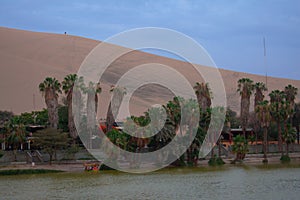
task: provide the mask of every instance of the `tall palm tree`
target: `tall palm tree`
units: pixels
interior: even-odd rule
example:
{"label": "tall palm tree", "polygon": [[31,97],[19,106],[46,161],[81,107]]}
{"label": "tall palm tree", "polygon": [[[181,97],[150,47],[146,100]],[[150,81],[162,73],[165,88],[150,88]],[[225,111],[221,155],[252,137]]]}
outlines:
{"label": "tall palm tree", "polygon": [[[191,100],[192,99],[186,100],[181,97],[175,97],[165,105],[162,107],[166,110],[167,118],[163,128],[154,136],[159,148],[165,145],[173,139],[176,135],[180,138],[187,138],[187,140],[191,140],[192,133],[194,133],[196,127],[199,122],[199,116],[197,116],[197,112],[199,109],[197,101]],[[197,163],[199,152],[199,148],[201,141],[199,140],[200,136],[197,131],[196,136],[189,147],[186,152],[187,160],[188,164],[197,165]],[[180,156],[177,160],[172,163],[175,165],[184,165],[184,156]],[[172,153],[175,155],[181,150],[182,146],[176,145],[174,148]],[[183,113],[190,113],[186,114]]]}
{"label": "tall palm tree", "polygon": [[237,93],[238,91],[241,97],[241,111],[240,115],[241,119],[241,123],[244,137],[246,138],[246,130],[248,123],[249,114],[250,102],[250,98],[252,94],[254,87],[253,82],[251,79],[247,78],[243,78],[238,80],[238,86]]}
{"label": "tall palm tree", "polygon": [[[284,128],[285,132],[286,132],[288,128],[288,124],[291,124],[292,122],[292,116],[294,113],[294,106],[292,106],[289,104],[291,103],[286,100],[284,100],[281,105],[281,113],[280,111],[283,120]],[[288,120],[290,119],[291,121]]]}
{"label": "tall palm tree", "polygon": [[68,74],[64,79],[62,83],[62,88],[66,96],[68,109],[68,124],[70,135],[73,139],[74,142],[76,138],[77,137],[77,133],[74,121],[73,113],[72,104],[73,91],[74,85],[77,79],[77,75],[75,74]]}
{"label": "tall palm tree", "polygon": [[[218,154],[219,160],[221,157],[221,146],[222,146],[221,142],[222,134],[216,132],[220,131],[220,127],[224,127],[225,118],[224,117],[226,113],[225,113],[226,111],[224,107],[222,107],[218,106],[211,109],[211,114],[213,115],[209,118],[211,118],[210,123],[211,128],[214,130],[213,138],[210,138],[211,143],[217,143],[218,145]],[[214,158],[213,151],[214,146],[212,149],[212,158]]]}
{"label": "tall palm tree", "polygon": [[257,116],[260,122],[262,127],[263,127],[264,133],[264,139],[263,146],[264,158],[263,162],[266,163],[268,162],[267,155],[267,142],[268,132],[268,128],[270,124],[271,119],[270,108],[269,102],[266,99],[265,101],[261,101],[255,108],[255,112],[257,113]]}
{"label": "tall palm tree", "polygon": [[126,89],[121,87],[116,87],[112,86],[111,90],[109,91],[114,93],[114,96],[109,105],[109,108],[107,114],[106,120],[106,124],[107,132],[111,131],[114,123],[115,122],[115,118],[114,117],[118,115],[119,109],[124,96],[126,93]]}
{"label": "tall palm tree", "polygon": [[[176,134],[184,138],[184,137],[191,141],[191,143],[189,147],[186,152],[188,165],[192,165],[196,166],[198,162],[199,155],[200,145],[202,142],[202,137],[203,129],[201,130],[198,129],[199,121],[199,105],[197,101],[197,100],[188,99],[188,100],[179,98],[180,102],[182,102],[178,105],[177,109],[179,109],[180,122],[176,122],[179,124],[174,127],[179,127],[174,129],[177,130]],[[192,136],[194,133],[196,137],[192,138]],[[176,147],[179,149],[182,147]]]}
{"label": "tall palm tree", "polygon": [[289,157],[289,145],[295,142],[296,136],[296,131],[294,127],[292,127],[289,123],[287,127],[288,128],[284,131],[283,136],[283,138],[286,144],[286,156]]}
{"label": "tall palm tree", "polygon": [[[263,92],[268,90],[267,89],[265,83],[261,82],[258,82],[254,84],[255,95],[254,104],[254,109],[261,103],[259,102],[263,102],[265,96],[264,96]],[[257,146],[258,136],[258,132],[260,131],[261,127],[261,123],[259,119],[259,117],[258,116],[255,120],[254,118],[254,128],[256,144]],[[256,147],[256,151],[258,150]],[[258,114],[257,112],[256,115]]]}
{"label": "tall palm tree", "polygon": [[282,146],[282,136],[281,123],[283,119],[282,112],[283,103],[285,99],[285,93],[282,91],[278,90],[274,90],[268,95],[270,96],[271,108],[271,115],[273,119],[277,124],[278,136],[278,141],[279,153],[280,151],[283,155]]}
{"label": "tall palm tree", "polygon": [[254,84],[255,93],[254,108],[261,102],[264,100],[264,96],[263,92],[266,91],[267,91],[267,87],[266,87],[265,83],[261,82],[258,82]]}
{"label": "tall palm tree", "polygon": [[300,128],[300,103],[299,103],[295,104],[295,105],[293,117],[292,123],[295,128],[296,128],[297,132],[297,142],[299,145],[300,141],[300,134],[299,136]]}
{"label": "tall palm tree", "polygon": [[[291,126],[292,120],[292,116],[294,112],[294,107],[291,107],[290,103],[285,99],[282,103],[280,112],[283,120],[284,130],[282,136],[282,140],[285,142],[286,146],[286,155],[288,158],[288,152],[289,144],[290,144],[295,141],[295,137],[292,133],[296,132],[294,131],[294,127]],[[288,120],[291,119],[291,120],[289,123]],[[283,155],[283,149],[282,151],[282,157]],[[284,157],[280,158],[283,159],[283,158]]]}
{"label": "tall palm tree", "polygon": [[39,89],[43,96],[44,96],[46,105],[48,110],[48,115],[50,126],[50,127],[55,128],[57,128],[58,124],[58,97],[60,92],[61,94],[61,85],[57,79],[56,78],[46,77],[44,81],[43,82],[39,84]]}
{"label": "tall palm tree", "polygon": [[289,106],[294,107],[295,103],[295,99],[298,92],[298,88],[295,87],[290,84],[289,85],[285,87],[284,92],[286,96],[286,101],[291,105]]}
{"label": "tall palm tree", "polygon": [[197,98],[200,107],[202,111],[202,112],[206,112],[207,108],[209,108],[211,105],[211,92],[208,83],[201,83],[197,82],[194,87],[194,88]]}
{"label": "tall palm tree", "polygon": [[[286,100],[290,107],[290,111],[291,109],[294,113],[295,107],[295,99],[298,92],[298,88],[295,87],[290,84],[286,86],[284,90],[285,96],[286,96]],[[289,115],[290,123],[292,123],[292,117],[290,116]]]}
{"label": "tall palm tree", "polygon": [[180,120],[181,116],[180,117],[181,109],[179,99],[179,97],[174,97],[173,100],[168,101],[167,105],[163,105],[163,107],[166,112],[166,121],[162,129],[154,136],[154,140],[156,141],[156,148],[158,149],[164,146],[169,142],[175,137],[176,133],[179,133],[180,128],[179,127]]}
{"label": "tall palm tree", "polygon": [[92,148],[91,139],[92,136],[95,130],[97,130],[96,120],[96,116],[98,107],[98,94],[102,92],[101,91],[100,83],[94,83],[90,81],[87,87],[84,88],[84,93],[87,94],[87,129],[89,137],[89,148]]}

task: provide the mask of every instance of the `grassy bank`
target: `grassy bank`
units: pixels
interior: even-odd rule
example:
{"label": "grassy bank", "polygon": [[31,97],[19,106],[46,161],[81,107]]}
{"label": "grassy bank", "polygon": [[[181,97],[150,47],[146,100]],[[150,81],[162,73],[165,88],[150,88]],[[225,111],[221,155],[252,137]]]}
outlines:
{"label": "grassy bank", "polygon": [[8,170],[0,170],[0,176],[10,175],[14,175],[29,174],[39,174],[54,173],[63,172],[59,170],[37,169],[10,169]]}

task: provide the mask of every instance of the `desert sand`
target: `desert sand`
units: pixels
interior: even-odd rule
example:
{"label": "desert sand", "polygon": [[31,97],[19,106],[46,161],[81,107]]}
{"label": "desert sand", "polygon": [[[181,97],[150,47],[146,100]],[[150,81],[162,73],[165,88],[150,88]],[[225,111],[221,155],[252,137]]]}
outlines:
{"label": "desert sand", "polygon": [[[55,77],[60,81],[68,74],[77,72],[82,62],[88,54],[100,41],[70,35],[34,32],[0,27],[0,78],[1,82],[0,87],[0,110],[5,110],[12,111],[16,114],[38,110],[46,107],[42,96],[38,89],[38,85],[48,76]],[[136,66],[147,63],[159,63],[170,66],[185,76],[189,80],[191,84],[202,81],[202,77],[197,75],[189,63],[173,59],[155,55],[139,51],[134,51],[121,57],[111,64],[108,70],[108,78],[102,82],[102,94],[99,101],[108,103],[110,86],[114,84],[123,73]],[[136,115],[141,114],[148,109],[151,105],[165,102],[171,98],[171,92],[161,87],[150,85],[139,89],[131,100],[131,104],[130,109],[131,113]],[[260,81],[264,82],[266,77],[257,75],[219,69],[225,85],[228,106],[235,111],[239,112],[240,99],[239,95],[236,91],[237,85],[237,80],[243,77],[248,77],[256,82]],[[276,89],[283,89],[286,85],[291,84],[300,89],[300,81],[272,77],[268,77],[268,85],[269,91]],[[296,98],[299,99],[300,93]]]}

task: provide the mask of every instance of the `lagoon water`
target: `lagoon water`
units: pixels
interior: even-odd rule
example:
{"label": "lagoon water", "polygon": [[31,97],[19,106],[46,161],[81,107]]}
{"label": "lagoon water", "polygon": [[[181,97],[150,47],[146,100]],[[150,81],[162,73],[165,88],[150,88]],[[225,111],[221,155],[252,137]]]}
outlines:
{"label": "lagoon water", "polygon": [[208,168],[186,169],[173,169],[163,170],[147,174],[130,174],[118,172],[108,172],[92,173],[88,172],[76,173],[64,173],[48,174],[30,175],[4,176],[0,177],[0,199],[129,199],[215,199],[273,199],[300,199],[300,168],[288,167],[275,167],[270,168],[254,167],[235,167],[233,166],[215,169]]}

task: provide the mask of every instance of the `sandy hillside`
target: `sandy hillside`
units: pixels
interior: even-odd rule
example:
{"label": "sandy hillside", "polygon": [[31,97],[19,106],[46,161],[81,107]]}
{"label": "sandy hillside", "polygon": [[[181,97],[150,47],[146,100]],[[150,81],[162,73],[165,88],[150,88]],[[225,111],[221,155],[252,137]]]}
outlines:
{"label": "sandy hillside", "polygon": [[[75,36],[60,34],[40,33],[6,28],[0,27],[0,92],[1,96],[0,101],[0,110],[10,110],[17,114],[23,112],[42,109],[45,105],[42,97],[38,90],[38,84],[43,81],[46,76],[56,77],[60,82],[66,74],[72,73],[76,73],[85,57],[100,42],[93,40]],[[180,61],[137,51],[134,51],[121,57],[111,64],[102,83],[103,91],[99,101],[107,103],[109,98],[108,91],[111,85],[115,83],[124,73],[136,66],[148,63],[160,63],[174,68],[188,79],[192,84],[203,79],[198,75],[190,64]],[[136,91],[134,96],[131,100],[131,104],[130,109],[133,114],[142,113],[151,105],[157,103],[162,103],[171,98],[170,91],[155,85],[141,87]],[[237,80],[242,77],[247,77],[257,81],[265,81],[265,77],[261,76],[225,70],[220,70],[225,86],[228,104],[234,111],[239,111],[239,97],[236,92]],[[283,89],[285,85],[290,84],[300,88],[300,81],[268,77],[268,83],[269,91],[276,89]],[[111,47],[116,49],[116,46]],[[204,71],[207,68],[203,67]]]}

